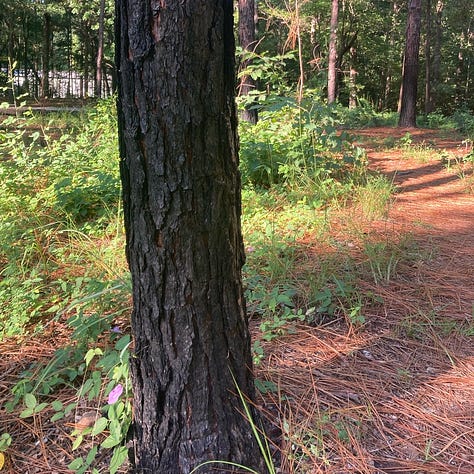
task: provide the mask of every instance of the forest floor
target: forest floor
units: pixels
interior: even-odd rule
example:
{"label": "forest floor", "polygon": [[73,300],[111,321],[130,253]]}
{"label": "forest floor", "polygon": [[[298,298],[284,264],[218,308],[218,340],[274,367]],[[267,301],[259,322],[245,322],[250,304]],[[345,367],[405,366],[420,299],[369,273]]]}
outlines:
{"label": "forest floor", "polygon": [[[278,392],[274,399],[284,435],[282,472],[399,474],[404,473],[449,473],[468,474],[474,472],[474,197],[472,193],[472,178],[454,167],[448,168],[442,157],[465,155],[463,140],[454,134],[442,135],[439,130],[376,128],[351,132],[367,150],[371,168],[381,172],[393,179],[397,192],[387,218],[369,223],[363,231],[381,241],[391,241],[397,236],[410,236],[410,246],[416,250],[414,258],[398,264],[396,273],[382,285],[369,282],[357,282],[382,302],[365,308],[366,324],[361,328],[336,323],[314,328],[300,327],[294,334],[265,347],[266,358],[259,369],[258,376],[277,384]],[[403,138],[408,131],[413,142],[406,150],[387,148],[386,144]],[[425,153],[427,147],[437,152],[434,159]],[[358,242],[348,243],[357,254]],[[316,257],[319,249],[309,249]],[[346,222],[358,217],[348,215]],[[269,412],[276,409],[270,404]]]}
{"label": "forest floor", "polygon": [[[267,435],[281,453],[279,473],[365,473],[369,474],[443,473],[472,474],[474,469],[474,201],[472,183],[454,160],[450,168],[438,152],[434,158],[416,156],[386,145],[403,137],[408,131],[393,128],[376,128],[352,131],[367,150],[371,167],[391,177],[398,190],[386,218],[365,223],[364,234],[385,241],[410,235],[409,244],[415,255],[412,259],[392,262],[394,269],[382,284],[371,281],[357,282],[365,292],[374,294],[373,303],[364,307],[365,324],[360,327],[338,320],[314,327],[306,325],[296,326],[292,333],[270,342],[262,342],[266,356],[256,370],[259,381],[270,381],[278,388],[261,396],[261,408],[277,427]],[[9,414],[0,409],[0,430],[11,434],[14,441],[7,451],[4,472],[26,474],[67,473],[67,465],[78,455],[71,451],[71,423],[50,421],[51,413],[43,412],[28,419],[19,418],[19,410]],[[0,406],[10,398],[10,391],[22,370],[38,360],[48,360],[57,348],[67,342],[67,334],[61,327],[49,325],[49,333],[28,340],[12,339],[0,343]],[[447,152],[446,156],[455,157],[465,153],[460,137],[440,131],[418,129],[409,131],[413,144]],[[359,243],[334,224],[334,235],[357,256]],[[305,237],[306,256],[317,261],[323,249]],[[72,400],[75,392],[65,390],[61,397],[65,405]],[[344,216],[346,224],[358,216]],[[255,337],[260,336],[255,323]]]}

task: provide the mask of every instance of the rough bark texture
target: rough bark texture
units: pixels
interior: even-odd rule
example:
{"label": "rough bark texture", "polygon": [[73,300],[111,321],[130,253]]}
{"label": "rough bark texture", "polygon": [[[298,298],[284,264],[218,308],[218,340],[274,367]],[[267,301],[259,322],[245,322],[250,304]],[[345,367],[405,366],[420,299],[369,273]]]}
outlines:
{"label": "rough bark texture", "polygon": [[[135,349],[132,365],[134,397],[134,473],[188,473],[203,461],[214,460],[234,461],[265,473],[249,424],[240,413],[243,405],[237,396],[232,375],[246,396],[253,397],[252,361],[241,279],[244,256],[240,225],[240,185],[236,129],[233,18],[232,0],[201,1],[197,0],[117,0],[117,57],[119,90],[118,111],[127,253],[132,276],[134,305],[132,319]],[[208,465],[198,472],[209,472],[213,469]],[[233,472],[227,465],[223,471]]]}
{"label": "rough bark texture", "polygon": [[333,103],[336,99],[337,71],[337,30],[338,26],[339,4],[339,0],[332,0],[330,27],[329,49],[328,68],[328,79],[327,83],[328,91],[328,104]]}
{"label": "rough bark texture", "polygon": [[[238,0],[238,7],[239,16],[238,27],[238,33],[240,46],[245,51],[254,51],[255,43],[255,0]],[[251,76],[245,75],[240,76],[239,95],[245,96],[256,89],[256,82]],[[255,124],[258,120],[258,114],[256,109],[252,109],[250,105],[241,112],[241,119]],[[251,60],[248,59],[241,62],[239,70],[243,71],[251,64]]]}
{"label": "rough bark texture", "polygon": [[400,113],[398,125],[401,127],[416,127],[416,109],[419,63],[420,29],[421,31],[421,0],[410,0],[406,34],[406,42],[403,69],[402,88]]}

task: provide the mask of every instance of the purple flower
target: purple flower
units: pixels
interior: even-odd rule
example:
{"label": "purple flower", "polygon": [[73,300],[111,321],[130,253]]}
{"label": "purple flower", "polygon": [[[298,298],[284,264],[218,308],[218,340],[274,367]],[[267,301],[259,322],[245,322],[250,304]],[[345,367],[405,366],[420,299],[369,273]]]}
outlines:
{"label": "purple flower", "polygon": [[115,333],[119,333],[117,334],[121,333],[121,330],[119,326],[113,326],[115,327],[111,328],[111,332]]}
{"label": "purple flower", "polygon": [[119,383],[117,386],[112,389],[108,396],[108,404],[111,405],[117,402],[123,392],[123,386]]}

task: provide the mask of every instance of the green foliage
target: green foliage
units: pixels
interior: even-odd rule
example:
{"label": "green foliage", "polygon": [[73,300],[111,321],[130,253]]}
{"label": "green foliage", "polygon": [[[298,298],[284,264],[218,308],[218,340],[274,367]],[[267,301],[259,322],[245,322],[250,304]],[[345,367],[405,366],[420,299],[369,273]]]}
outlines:
{"label": "green foliage", "polygon": [[2,433],[2,435],[0,437],[0,452],[4,452],[10,446],[12,442],[12,437],[7,433]]}
{"label": "green foliage", "polygon": [[[101,274],[108,281],[117,277],[117,272],[113,276],[104,266],[110,259],[104,252],[111,253],[121,231],[119,200],[120,192],[115,114],[113,100],[101,102],[82,116],[83,122],[74,121],[76,128],[60,128],[50,119],[45,125],[30,113],[6,119],[0,132],[0,263],[0,295],[5,303],[0,310],[0,336],[18,334],[24,326],[46,314],[54,314],[72,298],[71,286],[62,284],[67,280],[75,281],[77,277],[76,262],[81,261],[81,273],[96,272],[88,277],[97,279]],[[87,231],[88,239],[95,234],[111,243],[98,255],[100,247],[86,242],[82,230]],[[50,277],[67,262],[71,263],[72,279],[64,274],[62,281]],[[89,258],[95,265],[84,264],[84,258]]]}
{"label": "green foliage", "polygon": [[244,122],[240,127],[241,147],[241,167],[243,184],[259,187],[269,187],[276,184],[283,184],[288,187],[298,187],[304,182],[311,182],[316,195],[319,187],[324,187],[330,182],[336,181],[340,183],[345,180],[356,180],[364,170],[366,159],[364,152],[351,144],[351,139],[347,134],[338,132],[335,121],[327,121],[323,110],[317,108],[307,111],[298,107],[287,105],[275,110],[266,110],[261,112],[259,121],[255,126]]}
{"label": "green foliage", "polygon": [[[81,429],[77,428],[72,434],[74,438],[72,449],[76,451],[86,439],[91,447],[86,458],[80,456],[70,463],[69,468],[78,473],[84,473],[94,463],[99,447],[112,450],[109,470],[114,473],[125,462],[127,451],[125,443],[131,421],[130,380],[129,381],[130,336],[122,333],[118,328],[110,328],[111,319],[119,316],[115,314],[100,318],[84,314],[85,307],[90,306],[95,299],[104,296],[95,294],[83,300],[81,309],[77,310],[81,317],[74,316],[69,319],[69,323],[73,329],[71,345],[58,349],[51,361],[43,368],[30,373],[24,373],[22,379],[13,389],[13,397],[4,407],[11,412],[18,403],[22,402],[24,407],[19,416],[23,418],[30,418],[46,409],[52,409],[54,413],[51,418],[53,422],[78,413],[85,402],[89,407],[94,402],[97,406],[97,417],[92,425]],[[63,386],[71,386],[76,388],[76,396],[74,401],[66,406],[59,400],[54,400],[55,393]],[[105,348],[91,347],[91,343],[96,345],[99,338],[108,340]],[[108,403],[104,405],[104,396],[109,396]]]}
{"label": "green foliage", "polygon": [[456,125],[456,127],[461,133],[465,135],[472,140],[474,140],[474,113],[466,107],[461,108],[456,110],[452,115],[452,119]]}
{"label": "green foliage", "polygon": [[337,118],[344,127],[348,129],[360,128],[360,129],[372,127],[391,126],[397,126],[398,114],[390,111],[379,111],[367,100],[362,98],[358,100],[358,106],[354,108],[344,107],[340,105],[335,109],[335,114]]}
{"label": "green foliage", "polygon": [[245,76],[249,76],[259,83],[259,89],[250,92],[249,96],[239,96],[239,102],[241,106],[253,106],[257,108],[263,107],[265,105],[283,103],[287,101],[285,98],[289,91],[287,73],[289,63],[294,63],[296,53],[292,51],[282,54],[271,54],[265,51],[258,53],[250,51],[244,51],[238,47],[236,53],[241,62],[247,62],[248,66],[239,73],[239,77]]}
{"label": "green foliage", "polygon": [[375,284],[385,285],[390,283],[392,279],[396,277],[400,263],[405,262],[417,262],[421,260],[428,260],[432,256],[421,252],[417,243],[409,233],[398,238],[386,239],[381,240],[375,237],[367,236],[363,242],[363,251],[366,258],[365,268],[368,268]]}

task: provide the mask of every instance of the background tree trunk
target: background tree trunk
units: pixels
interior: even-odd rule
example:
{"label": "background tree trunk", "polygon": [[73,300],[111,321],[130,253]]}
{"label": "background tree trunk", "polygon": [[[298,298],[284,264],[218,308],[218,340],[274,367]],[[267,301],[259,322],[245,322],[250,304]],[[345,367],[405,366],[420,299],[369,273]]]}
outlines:
{"label": "background tree trunk", "polygon": [[350,67],[349,76],[349,100],[348,105],[349,109],[354,109],[357,105],[357,72],[354,65],[356,57],[356,49],[353,45],[350,49],[350,59],[349,63]]}
{"label": "background tree trunk", "polygon": [[432,76],[432,89],[433,107],[439,106],[439,87],[441,80],[441,59],[442,37],[443,30],[442,23],[442,18],[444,6],[443,1],[438,0],[436,7],[435,30],[435,39],[433,51]]}
{"label": "background tree trunk", "polygon": [[43,30],[43,39],[42,62],[42,69],[41,92],[41,97],[43,98],[48,96],[50,91],[49,78],[50,66],[51,44],[51,17],[49,13],[45,12],[43,17],[44,21]]}
{"label": "background tree trunk", "polygon": [[336,69],[337,61],[337,32],[338,24],[339,4],[339,0],[332,0],[330,27],[329,49],[328,62],[328,80],[327,84],[328,90],[328,104],[333,103],[336,99],[337,73]]}
{"label": "background tree trunk", "polygon": [[[255,0],[238,0],[238,10],[239,14],[238,21],[238,33],[240,46],[244,52],[247,51],[253,52],[256,45],[255,40],[255,21],[256,11]],[[245,74],[240,76],[240,83],[238,89],[240,96],[247,96],[252,91],[256,91],[256,81],[250,76]],[[241,114],[241,119],[254,124],[258,122],[258,113],[256,109],[252,109],[250,104],[244,108]],[[240,67],[240,71],[244,71],[252,63],[251,59],[241,60]]]}
{"label": "background tree trunk", "polygon": [[100,0],[99,17],[98,39],[98,43],[96,61],[96,67],[95,90],[95,97],[102,97],[102,69],[103,57],[104,35],[105,8],[105,0]]}
{"label": "background tree trunk", "polygon": [[421,21],[421,0],[410,0],[406,33],[406,42],[403,67],[402,85],[400,114],[398,123],[399,127],[416,127],[416,111],[417,91],[419,67],[419,54]]}
{"label": "background tree trunk", "polygon": [[[134,393],[135,473],[188,473],[203,461],[214,460],[233,461],[265,473],[258,448],[248,422],[241,414],[242,404],[237,396],[232,374],[241,390],[252,400],[254,394],[251,353],[241,278],[244,255],[240,224],[241,211],[236,129],[233,17],[232,0],[207,2],[163,0],[158,4],[151,0],[117,0],[117,18],[118,112],[127,254],[132,277],[134,306],[131,320],[136,350],[131,365]],[[233,472],[228,466],[221,466],[225,472]],[[201,472],[211,471],[207,465]]]}
{"label": "background tree trunk", "polygon": [[426,14],[425,18],[426,26],[425,43],[424,47],[425,57],[425,113],[428,114],[434,110],[434,106],[432,96],[432,60],[431,47],[432,25],[432,21],[431,8],[432,10],[431,0],[426,0]]}

